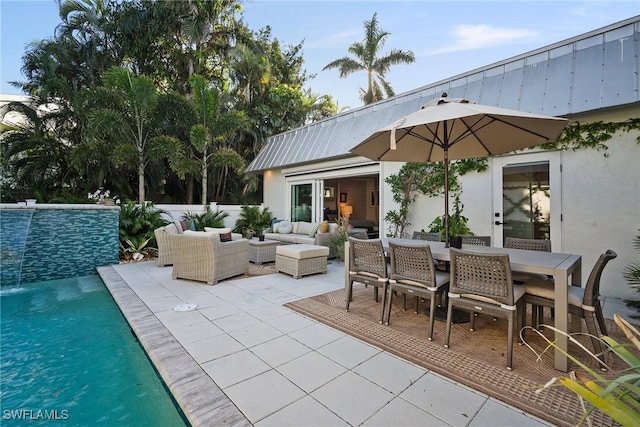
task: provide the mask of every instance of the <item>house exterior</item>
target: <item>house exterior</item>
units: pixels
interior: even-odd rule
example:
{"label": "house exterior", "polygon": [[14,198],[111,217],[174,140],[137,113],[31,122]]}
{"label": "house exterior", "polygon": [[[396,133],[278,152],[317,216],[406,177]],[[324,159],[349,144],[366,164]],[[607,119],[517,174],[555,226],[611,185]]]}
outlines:
{"label": "house exterior", "polygon": [[[352,210],[351,219],[375,221],[384,237],[389,227],[383,220],[387,212],[398,208],[384,179],[399,171],[403,163],[374,161],[352,154],[349,150],[380,128],[417,110],[428,101],[446,92],[450,98],[465,98],[476,103],[546,115],[566,117],[571,123],[618,122],[640,117],[640,15],[579,36],[418,88],[382,101],[345,112],[336,116],[271,137],[246,172],[264,174],[264,204],[280,219],[322,221],[330,213]],[[607,143],[609,150],[581,149],[575,151],[523,150],[512,154],[490,158],[488,171],[461,176],[463,212],[474,235],[491,236],[493,246],[502,246],[505,236],[552,239],[552,251],[581,254],[583,258],[582,279],[586,280],[599,255],[611,248],[619,255],[605,270],[601,282],[603,295],[621,298],[640,298],[625,282],[621,272],[640,256],[632,246],[632,240],[640,231],[640,131],[620,131]],[[443,215],[443,199],[424,196],[411,205],[408,231],[427,230],[434,218]]]}

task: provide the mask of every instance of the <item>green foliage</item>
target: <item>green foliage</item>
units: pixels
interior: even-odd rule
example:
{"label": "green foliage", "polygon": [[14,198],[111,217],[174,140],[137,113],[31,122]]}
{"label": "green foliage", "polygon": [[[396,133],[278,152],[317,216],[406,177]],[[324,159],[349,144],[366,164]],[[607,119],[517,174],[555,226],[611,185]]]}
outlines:
{"label": "green foliage", "polygon": [[119,258],[125,261],[140,261],[147,260],[157,254],[158,249],[151,246],[147,246],[152,239],[145,239],[144,236],[135,236],[130,239],[128,239],[124,242],[119,242]]}
{"label": "green foliage", "polygon": [[234,232],[241,233],[248,238],[261,234],[263,230],[269,228],[273,217],[267,206],[261,209],[260,206],[254,205],[243,205],[241,211],[235,225]]}
{"label": "green foliage", "polygon": [[[444,163],[413,163],[409,162],[403,165],[398,174],[391,175],[384,180],[390,186],[394,202],[400,204],[399,211],[389,211],[385,216],[385,222],[389,224],[388,237],[407,237],[406,229],[410,224],[407,219],[410,205],[415,201],[419,194],[435,197],[444,193]],[[460,160],[449,163],[449,194],[459,194],[461,188],[457,177],[472,172],[482,172],[488,168],[488,162],[486,158]],[[464,232],[464,227],[460,226],[459,230]]]}
{"label": "green foliage", "polygon": [[133,246],[139,247],[142,242],[147,239],[154,243],[154,230],[159,227],[167,224],[167,221],[161,216],[167,212],[154,206],[152,202],[146,202],[143,204],[139,205],[132,201],[128,201],[122,205],[120,209],[119,226],[119,239],[121,244],[127,247],[126,243],[128,240],[136,244]]}
{"label": "green foliage", "polygon": [[[454,198],[454,202],[453,215],[449,215],[449,236],[473,235],[473,234],[467,224],[468,218],[462,215],[462,213],[464,206],[457,193]],[[429,226],[429,232],[437,232],[441,234],[441,241],[444,241],[445,226],[444,225],[444,215],[440,217],[436,217]]]}
{"label": "green foliage", "polygon": [[[630,263],[623,271],[623,276],[629,285],[633,288],[638,292],[640,292],[640,260]],[[635,250],[637,250],[640,256],[640,235],[634,237],[632,244]],[[634,308],[640,312],[640,301],[630,301],[625,301],[628,307]],[[640,319],[640,314],[630,316],[636,319]]]}
{"label": "green foliage", "polygon": [[409,64],[415,62],[415,56],[413,52],[393,49],[383,56],[378,56],[390,33],[380,28],[378,24],[377,13],[373,14],[372,20],[364,22],[365,36],[363,41],[353,43],[348,49],[352,57],[344,57],[333,61],[324,67],[323,71],[334,68],[338,69],[340,73],[340,78],[344,78],[355,72],[365,71],[367,76],[367,88],[360,88],[360,97],[365,105],[384,99],[384,95],[390,97],[394,95],[394,91],[385,77],[391,66],[404,63]]}
{"label": "green foliage", "polygon": [[339,225],[337,230],[335,233],[331,233],[327,238],[327,245],[330,249],[330,253],[334,253],[338,255],[339,259],[345,260],[344,246],[348,239],[348,231],[351,227],[349,223],[349,218],[345,216],[346,217],[338,217],[338,223]]}
{"label": "green foliage", "polygon": [[[630,342],[626,344],[622,344],[610,337],[603,335],[602,340],[613,354],[626,364],[627,368],[617,371],[610,370],[615,374],[604,376],[584,363],[579,359],[569,354],[566,355],[584,371],[572,373],[567,377],[555,378],[544,385],[543,389],[552,387],[556,381],[576,394],[587,406],[579,423],[586,421],[594,410],[600,410],[619,425],[631,427],[640,425],[640,358],[636,355],[640,348],[640,332],[632,325],[617,314],[614,314],[614,320]],[[534,328],[531,328],[546,340],[550,345],[546,348],[556,347],[556,345]],[[584,349],[570,334],[569,339]],[[590,354],[595,359],[596,355]]]}
{"label": "green foliage", "polygon": [[[622,122],[604,122],[600,121],[587,123],[583,123],[577,122],[566,127],[558,139],[554,142],[540,146],[547,149],[575,150],[583,148],[593,148],[600,151],[605,151],[605,157],[607,156],[606,151],[608,147],[606,143],[612,138],[615,133],[620,131],[629,132],[633,130],[640,130],[640,118],[631,118]],[[636,139],[640,144],[640,135]]]}
{"label": "green foliage", "polygon": [[203,231],[205,227],[220,228],[224,227],[224,219],[228,217],[229,213],[219,210],[213,211],[208,204],[205,209],[205,212],[201,213],[188,212],[184,213],[183,218],[188,221],[191,221],[194,225],[195,230],[199,231]]}

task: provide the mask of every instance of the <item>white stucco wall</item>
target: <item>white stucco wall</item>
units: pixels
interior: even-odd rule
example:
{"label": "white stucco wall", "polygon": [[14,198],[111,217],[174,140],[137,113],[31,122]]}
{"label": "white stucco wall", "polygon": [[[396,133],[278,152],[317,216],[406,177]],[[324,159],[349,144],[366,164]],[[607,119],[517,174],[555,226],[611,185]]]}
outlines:
{"label": "white stucco wall", "polygon": [[280,171],[273,170],[265,172],[263,178],[264,182],[263,201],[264,206],[269,208],[273,215],[273,217],[281,219],[290,217],[286,211],[285,213],[286,203],[286,198],[285,177]]}

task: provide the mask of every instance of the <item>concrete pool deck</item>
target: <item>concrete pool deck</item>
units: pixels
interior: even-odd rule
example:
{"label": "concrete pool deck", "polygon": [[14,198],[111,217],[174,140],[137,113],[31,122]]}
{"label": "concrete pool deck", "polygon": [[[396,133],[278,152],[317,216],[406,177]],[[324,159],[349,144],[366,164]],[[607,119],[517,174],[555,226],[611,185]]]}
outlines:
{"label": "concrete pool deck", "polygon": [[[171,280],[171,267],[158,267],[152,262],[122,264],[99,268],[98,272],[192,426],[249,425],[263,426],[304,425],[329,426],[390,425],[486,426],[545,426],[549,424],[481,393],[456,383],[286,308],[282,304],[339,289],[344,287],[344,267],[342,262],[333,261],[328,264],[328,274],[309,275],[297,280],[283,273],[223,281],[213,286],[186,280]],[[177,311],[173,309],[184,304],[198,304],[195,310]]]}

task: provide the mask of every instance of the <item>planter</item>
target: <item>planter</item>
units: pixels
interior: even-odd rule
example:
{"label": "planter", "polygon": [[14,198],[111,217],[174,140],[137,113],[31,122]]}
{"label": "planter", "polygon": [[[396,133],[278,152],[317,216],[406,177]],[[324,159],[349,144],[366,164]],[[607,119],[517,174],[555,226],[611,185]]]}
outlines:
{"label": "planter", "polygon": [[258,237],[259,241],[263,241],[265,240],[265,236],[263,235],[259,235]]}
{"label": "planter", "polygon": [[105,198],[103,202],[103,205],[108,206],[113,206],[114,204],[114,199],[110,198]]}

